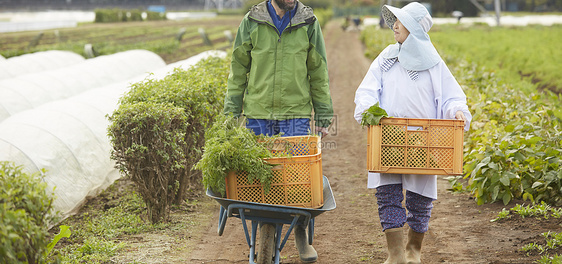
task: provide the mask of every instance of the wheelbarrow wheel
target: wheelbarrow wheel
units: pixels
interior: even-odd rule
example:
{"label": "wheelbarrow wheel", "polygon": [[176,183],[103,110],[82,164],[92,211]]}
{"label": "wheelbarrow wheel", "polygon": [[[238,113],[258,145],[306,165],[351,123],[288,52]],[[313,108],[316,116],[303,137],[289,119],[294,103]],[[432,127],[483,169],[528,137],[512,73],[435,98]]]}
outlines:
{"label": "wheelbarrow wheel", "polygon": [[275,241],[276,225],[269,223],[263,223],[260,227],[259,248],[257,253],[257,257],[256,259],[258,264],[272,264],[275,251]]}

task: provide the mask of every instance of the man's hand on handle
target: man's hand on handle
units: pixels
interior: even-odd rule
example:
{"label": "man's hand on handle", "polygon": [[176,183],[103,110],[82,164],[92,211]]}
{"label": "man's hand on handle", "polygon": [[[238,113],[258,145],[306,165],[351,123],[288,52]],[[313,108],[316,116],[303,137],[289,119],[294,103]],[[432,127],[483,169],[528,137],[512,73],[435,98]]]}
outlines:
{"label": "man's hand on handle", "polygon": [[327,135],[329,134],[328,129],[329,128],[324,127],[320,127],[316,126],[315,129],[315,134],[321,134],[321,138],[323,138]]}

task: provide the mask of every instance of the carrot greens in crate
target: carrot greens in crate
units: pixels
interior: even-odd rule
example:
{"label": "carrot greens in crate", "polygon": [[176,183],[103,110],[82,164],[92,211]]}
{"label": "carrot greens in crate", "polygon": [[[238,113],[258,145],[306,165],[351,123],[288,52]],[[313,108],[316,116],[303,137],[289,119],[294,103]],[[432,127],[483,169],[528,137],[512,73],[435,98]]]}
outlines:
{"label": "carrot greens in crate", "polygon": [[257,136],[244,126],[239,124],[238,120],[233,117],[219,116],[214,124],[205,134],[205,141],[204,152],[200,161],[196,164],[194,168],[202,171],[204,188],[209,188],[215,192],[224,195],[226,194],[225,177],[229,171],[243,171],[247,173],[249,182],[257,180],[264,186],[264,190],[269,190],[273,174],[271,168],[275,165],[264,162],[264,159],[274,157],[274,154],[266,147],[268,140],[263,139],[264,137]]}

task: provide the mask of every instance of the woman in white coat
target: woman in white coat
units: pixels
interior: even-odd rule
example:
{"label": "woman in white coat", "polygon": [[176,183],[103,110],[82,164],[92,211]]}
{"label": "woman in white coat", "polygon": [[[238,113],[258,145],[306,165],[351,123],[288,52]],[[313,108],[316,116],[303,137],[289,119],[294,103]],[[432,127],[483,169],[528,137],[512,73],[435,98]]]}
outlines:
{"label": "woman in white coat", "polygon": [[[354,118],[361,123],[362,115],[369,107],[379,102],[381,108],[385,109],[389,116],[412,118],[460,119],[465,121],[465,130],[468,130],[472,117],[468,109],[464,92],[432,44],[427,33],[433,24],[431,16],[425,7],[419,3],[413,2],[400,9],[385,4],[381,12],[386,24],[393,30],[396,43],[388,46],[373,62],[356,92],[355,101],[356,106]],[[386,236],[389,255],[385,263],[421,263],[421,246],[424,234],[428,229],[433,200],[437,199],[437,181],[435,175],[413,175],[368,173],[368,187],[377,189],[376,196],[381,224]],[[409,226],[408,239],[404,247],[402,228],[406,222]],[[401,207],[404,199],[403,189],[406,190],[406,208]]]}

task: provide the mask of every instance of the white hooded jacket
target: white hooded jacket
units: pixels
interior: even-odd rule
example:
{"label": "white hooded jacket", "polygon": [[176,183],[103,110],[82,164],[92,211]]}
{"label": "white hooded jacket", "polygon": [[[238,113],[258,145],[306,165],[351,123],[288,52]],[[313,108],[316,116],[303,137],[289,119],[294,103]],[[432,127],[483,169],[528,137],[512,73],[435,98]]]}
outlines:
{"label": "white hooded jacket", "polygon": [[[395,50],[397,43],[386,48],[373,62],[356,92],[355,101],[356,106],[354,116],[357,121],[361,122],[363,112],[379,101],[381,107],[387,111],[388,115],[394,117],[415,118],[454,119],[456,111],[462,111],[467,119],[465,130],[469,128],[472,117],[468,109],[464,92],[444,62],[437,53],[423,53],[432,60],[418,60],[426,56],[417,56],[413,53],[409,53],[402,57],[404,45],[397,51]],[[368,183],[368,188],[375,188],[382,185],[403,183],[403,188],[430,198],[437,199],[437,183],[435,175],[426,175],[382,174],[369,172]],[[425,7],[418,3],[410,3],[402,9],[383,7],[383,14],[401,9],[399,16],[409,15],[408,11],[415,10],[418,17],[422,17],[427,24],[427,18],[431,19]],[[408,50],[420,52],[428,49],[427,45],[421,48],[419,38],[412,41],[413,37],[421,34],[412,34],[413,30],[422,30],[425,35],[429,28],[421,26],[409,28],[404,24],[411,33],[403,43],[410,43],[416,47]],[[396,55],[388,57],[392,52]],[[408,63],[402,60],[407,60],[412,63]],[[412,72],[416,73],[413,79]],[[434,51],[433,45],[428,41]],[[424,10],[427,15],[422,15]],[[402,18],[397,18],[404,23]],[[414,58],[412,62],[408,58]]]}

